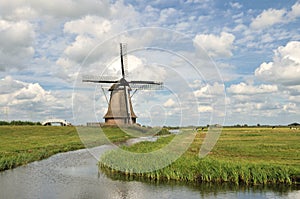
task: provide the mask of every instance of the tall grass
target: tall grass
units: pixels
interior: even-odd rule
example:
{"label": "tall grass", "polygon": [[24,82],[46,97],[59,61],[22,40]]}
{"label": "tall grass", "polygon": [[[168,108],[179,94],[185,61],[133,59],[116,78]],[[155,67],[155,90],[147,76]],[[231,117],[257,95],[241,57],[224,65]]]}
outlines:
{"label": "tall grass", "polygon": [[[227,182],[249,185],[282,183],[286,184],[299,183],[300,174],[299,155],[299,135],[286,129],[279,129],[275,130],[254,128],[240,129],[225,129],[224,133],[210,155],[202,159],[198,157],[199,148],[205,136],[202,132],[198,133],[194,141],[184,155],[168,166],[162,169],[146,173],[141,172],[138,169],[132,170],[132,168],[139,168],[136,166],[131,166],[136,163],[127,157],[120,157],[117,151],[110,151],[103,155],[99,163],[99,168],[104,171],[109,175],[123,175],[135,179],[139,178],[146,179],[153,181],[166,181],[170,180],[196,182],[214,182],[218,183]],[[163,147],[170,142],[171,136],[165,138],[161,138],[155,143],[147,142],[141,143],[128,147],[124,147],[121,149],[139,153],[153,151]],[[123,162],[123,168],[114,168],[113,162],[117,160]],[[288,151],[293,153],[287,156]]]}
{"label": "tall grass", "polygon": [[112,142],[118,142],[126,140],[130,137],[123,132],[118,128],[110,127],[112,128],[103,128],[104,134],[100,135],[98,128],[81,127],[81,133],[85,134],[80,138],[75,127],[43,126],[0,126],[0,171],[11,169],[24,164],[49,157],[54,154],[74,150],[101,145],[107,142],[106,137]]}

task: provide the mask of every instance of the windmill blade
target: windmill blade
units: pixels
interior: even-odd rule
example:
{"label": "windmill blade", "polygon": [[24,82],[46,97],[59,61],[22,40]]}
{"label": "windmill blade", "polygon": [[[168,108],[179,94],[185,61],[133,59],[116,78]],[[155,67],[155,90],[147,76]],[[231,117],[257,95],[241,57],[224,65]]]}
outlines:
{"label": "windmill blade", "polygon": [[130,88],[132,89],[143,90],[163,90],[164,88],[165,87],[161,84],[130,84]]}
{"label": "windmill blade", "polygon": [[122,47],[123,47],[122,43],[120,43],[120,52],[121,64],[122,78],[125,78],[124,61],[123,63],[123,51]]}
{"label": "windmill blade", "polygon": [[129,81],[131,82],[127,82],[129,83],[131,88],[133,89],[144,90],[163,90],[164,87],[162,82],[150,81]]}
{"label": "windmill blade", "polygon": [[122,53],[123,57],[122,55],[123,59],[124,73],[125,77],[128,77],[128,65],[127,50],[127,45],[126,43],[122,43]]}
{"label": "windmill blade", "polygon": [[83,80],[88,80],[93,81],[91,80],[96,81],[117,81],[118,77],[113,76],[109,76],[93,75],[82,75],[82,80],[85,81]]}
{"label": "windmill blade", "polygon": [[97,83],[118,83],[118,81],[112,81],[106,80],[108,81],[102,80],[82,80],[82,82],[86,82]]}
{"label": "windmill blade", "polygon": [[82,82],[100,83],[117,83],[118,81],[116,77],[110,76],[105,76],[89,75],[83,75],[82,78]]}
{"label": "windmill blade", "polygon": [[127,83],[134,84],[148,84],[159,85],[163,85],[163,82],[149,81],[130,81]]}

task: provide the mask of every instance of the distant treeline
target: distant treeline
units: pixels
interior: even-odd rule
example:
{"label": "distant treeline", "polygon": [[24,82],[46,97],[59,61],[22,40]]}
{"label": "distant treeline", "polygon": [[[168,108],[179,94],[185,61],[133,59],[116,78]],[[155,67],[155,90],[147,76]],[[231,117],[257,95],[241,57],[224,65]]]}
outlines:
{"label": "distant treeline", "polygon": [[30,126],[35,125],[43,125],[39,122],[24,121],[16,121],[14,120],[9,122],[5,121],[0,121],[0,125],[32,125]]}

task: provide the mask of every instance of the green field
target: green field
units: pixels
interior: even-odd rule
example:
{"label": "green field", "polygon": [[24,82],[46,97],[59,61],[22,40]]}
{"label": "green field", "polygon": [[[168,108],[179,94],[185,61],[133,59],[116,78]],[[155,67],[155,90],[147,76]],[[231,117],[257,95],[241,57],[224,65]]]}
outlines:
{"label": "green field", "polygon": [[[99,128],[85,127],[76,127],[40,126],[0,126],[0,171],[13,168],[34,161],[43,159],[57,153],[69,151],[83,148],[96,146],[107,143],[105,136],[99,132]],[[113,142],[118,142],[126,140],[130,137],[117,128],[102,128],[109,139]],[[78,135],[77,130],[79,130],[81,136]]]}
{"label": "green field", "polygon": [[[130,163],[135,164],[128,159],[123,157],[128,165],[128,173],[121,173],[111,169],[110,165],[106,161],[118,158],[118,154],[112,151],[103,156],[100,166],[108,175],[116,176],[116,174],[126,175],[130,177],[145,178],[152,180],[171,180],[201,182],[201,181],[216,182],[229,182],[251,184],[278,183],[299,183],[300,175],[300,130],[292,130],[288,128],[247,128],[224,128],[220,137],[214,149],[210,152],[208,156],[202,159],[198,157],[199,149],[206,135],[206,130],[198,132],[193,142],[183,156],[169,166],[157,171],[150,173],[142,173],[130,170]],[[103,128],[105,135],[98,132],[100,128],[84,127],[64,127],[24,126],[0,126],[0,171],[13,168],[34,161],[46,158],[56,153],[96,146],[108,143],[106,138],[113,142],[121,142],[132,137],[143,135],[135,129],[130,130],[135,131],[130,136],[119,129],[111,127]],[[170,136],[162,137],[156,142],[144,142],[136,144],[130,147],[123,146],[122,149],[140,153],[154,151],[163,147],[174,139],[174,135]],[[79,136],[77,130],[81,131]]]}
{"label": "green field", "polygon": [[280,165],[287,165],[291,166],[300,167],[300,130],[292,130],[287,127],[283,127],[274,129],[270,128],[224,128],[222,132],[221,136],[217,144],[214,148],[210,157],[220,160],[225,160],[229,159],[233,161],[241,162],[266,163],[264,162]]}
{"label": "green field", "polygon": [[[194,141],[184,155],[170,165],[162,169],[153,172],[145,173],[141,172],[137,169],[133,170],[130,168],[138,168],[136,164],[144,164],[140,161],[130,160],[129,157],[119,157],[119,151],[111,151],[102,156],[99,167],[109,175],[113,177],[120,174],[132,178],[144,178],[157,181],[164,180],[170,180],[200,182],[232,182],[238,184],[256,184],[279,183],[287,183],[285,184],[299,183],[300,175],[300,131],[292,130],[288,128],[224,128],[219,140],[213,150],[206,157],[201,159],[198,155],[200,147],[206,135],[206,131],[201,131],[197,133]],[[124,147],[121,149],[139,153],[154,151],[163,147],[171,141],[173,137],[167,137],[161,138],[155,143],[147,142],[141,143],[128,147]],[[120,160],[124,159],[124,163],[119,164],[129,168],[115,168],[113,164],[114,160]],[[117,170],[126,170],[126,172],[121,172]]]}

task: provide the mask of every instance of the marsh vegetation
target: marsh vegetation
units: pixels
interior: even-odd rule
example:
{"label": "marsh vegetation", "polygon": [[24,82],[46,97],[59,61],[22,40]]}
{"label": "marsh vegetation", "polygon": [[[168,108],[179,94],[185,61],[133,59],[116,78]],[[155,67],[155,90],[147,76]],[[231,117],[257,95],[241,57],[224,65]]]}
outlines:
{"label": "marsh vegetation", "polygon": [[[137,168],[130,164],[137,162],[132,161],[126,157],[121,157],[117,151],[110,151],[103,155],[99,164],[100,169],[110,175],[123,175],[133,179],[147,179],[153,181],[167,181],[171,180],[197,182],[231,182],[237,184],[244,184],[248,185],[253,184],[285,183],[286,184],[299,183],[300,173],[300,157],[299,155],[300,147],[299,143],[300,139],[300,132],[291,131],[289,128],[278,128],[274,129],[268,128],[224,128],[219,141],[209,155],[204,158],[198,156],[200,147],[206,134],[205,130],[197,133],[193,142],[182,156],[170,165],[162,169],[151,172],[142,172],[138,170],[133,170],[130,168]],[[121,150],[126,150],[137,153],[148,153],[159,149],[167,145],[173,139],[174,135],[159,138],[157,142],[144,142],[136,144],[132,146],[123,146]],[[116,169],[112,163],[117,159],[120,161],[124,160],[124,164],[118,164],[128,168],[122,168]]]}

